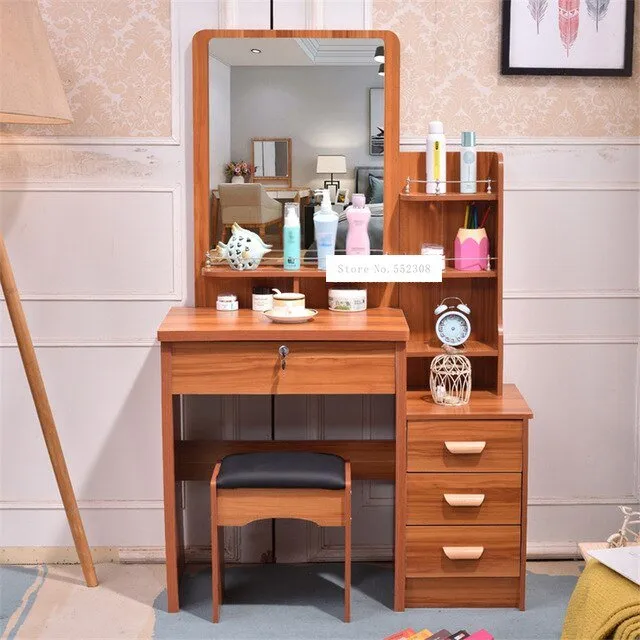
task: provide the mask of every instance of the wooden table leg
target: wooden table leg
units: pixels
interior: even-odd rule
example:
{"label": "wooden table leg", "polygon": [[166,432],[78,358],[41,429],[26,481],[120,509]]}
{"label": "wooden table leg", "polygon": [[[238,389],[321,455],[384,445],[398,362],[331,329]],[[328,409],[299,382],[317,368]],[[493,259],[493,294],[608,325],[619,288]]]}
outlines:
{"label": "wooden table leg", "polygon": [[406,460],[407,455],[406,448],[406,398],[407,378],[406,355],[406,343],[397,343],[395,366],[396,370],[395,381],[396,386],[395,405],[395,444],[396,448],[395,465],[395,506],[394,511],[395,525],[394,548],[394,611],[404,611],[405,607],[406,572],[405,542],[406,536],[406,469],[407,465]]}
{"label": "wooden table leg", "polygon": [[161,350],[162,411],[163,484],[164,492],[165,544],[168,611],[172,613],[179,611],[179,579],[184,560],[183,547],[182,513],[181,496],[181,482],[176,482],[175,469],[174,440],[179,436],[180,411],[179,406],[179,396],[172,396],[171,369],[171,358],[172,348],[170,344],[162,343]]}

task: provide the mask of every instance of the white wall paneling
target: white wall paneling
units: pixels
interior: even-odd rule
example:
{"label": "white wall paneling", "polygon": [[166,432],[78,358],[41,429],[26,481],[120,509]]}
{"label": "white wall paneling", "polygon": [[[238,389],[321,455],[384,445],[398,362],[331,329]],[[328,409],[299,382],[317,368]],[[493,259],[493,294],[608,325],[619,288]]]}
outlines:
{"label": "white wall paneling", "polygon": [[274,20],[278,29],[297,29],[301,28],[310,29],[322,29],[324,21],[324,2],[321,0],[274,0]]}
{"label": "white wall paneling", "polygon": [[602,499],[624,502],[632,501],[637,493],[635,473],[636,412],[635,401],[637,387],[636,372],[637,344],[573,344],[569,342],[562,344],[509,344],[505,351],[505,379],[517,383],[537,415],[531,425],[529,494],[533,503],[557,500],[582,503]]}
{"label": "white wall paneling", "polygon": [[58,185],[0,189],[0,204],[4,214],[0,220],[1,227],[24,300],[182,300],[182,279],[181,222],[177,214],[180,202],[176,188],[148,187],[129,188],[117,187],[95,188]]}
{"label": "white wall paneling", "polygon": [[[176,301],[140,301],[131,299],[121,301],[107,300],[69,300],[29,300],[23,303],[34,343],[37,348],[96,346],[94,347],[150,347],[156,344],[155,331],[171,306],[175,305]],[[15,347],[15,340],[5,304],[0,303],[0,347]]]}
{"label": "white wall paneling", "polygon": [[[559,191],[551,189],[547,191],[529,191],[507,192],[505,196],[505,279],[504,286],[506,290],[573,291],[633,291],[638,289],[638,260],[640,191]],[[590,217],[587,211],[596,213],[595,217]]]}
{"label": "white wall paneling", "polygon": [[[159,348],[132,349],[128,347],[101,349],[75,347],[38,349],[38,355],[69,468],[83,513],[84,522],[92,545],[158,545],[162,539],[161,447],[159,434],[160,410],[157,402],[159,385]],[[72,543],[37,420],[17,349],[1,349],[0,354],[0,422],[2,426],[0,454],[0,504],[2,524],[0,532],[2,546],[64,546]]]}
{"label": "white wall paneling", "polygon": [[269,0],[219,0],[218,24],[220,29],[233,29],[237,28],[248,29],[270,29],[270,5]]}

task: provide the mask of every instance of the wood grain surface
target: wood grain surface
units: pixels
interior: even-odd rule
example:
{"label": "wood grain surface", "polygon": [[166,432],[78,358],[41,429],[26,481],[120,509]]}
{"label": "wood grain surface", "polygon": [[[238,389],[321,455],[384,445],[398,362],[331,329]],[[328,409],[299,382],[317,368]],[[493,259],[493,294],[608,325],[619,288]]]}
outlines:
{"label": "wood grain surface", "polygon": [[[407,477],[407,524],[412,525],[453,524],[520,524],[521,514],[521,475],[514,473],[466,473],[462,474],[432,473],[427,474],[409,473]],[[484,500],[479,507],[451,506],[445,499],[445,494],[484,494]]]}
{"label": "wood grain surface", "polygon": [[263,313],[245,309],[229,312],[206,308],[173,307],[168,313],[158,330],[158,340],[162,342],[243,341],[287,340],[330,341],[403,342],[408,339],[409,330],[401,309],[379,308],[357,313],[341,313],[321,309],[313,320],[300,324],[281,324],[271,322]]}
{"label": "wood grain surface", "polygon": [[[391,343],[361,342],[303,342],[282,340],[274,342],[184,343],[173,345],[172,371],[172,393],[177,394],[275,394],[314,394],[321,388],[324,394],[395,394],[395,345]],[[290,351],[283,358],[278,351],[283,347]]]}
{"label": "wood grain surface", "polygon": [[[457,421],[436,420],[434,421],[410,422],[408,428],[408,470],[418,472],[438,471],[459,472],[471,471],[520,472],[522,468],[522,421],[508,420],[479,420]],[[471,454],[460,454],[452,453],[447,449],[446,442],[454,449],[456,442],[485,442],[481,453]]]}
{"label": "wood grain surface", "polygon": [[[408,526],[407,531],[407,577],[481,576],[515,577],[520,575],[520,526]],[[468,547],[483,547],[482,555],[476,560],[451,560],[444,554],[443,547],[463,548]]]}

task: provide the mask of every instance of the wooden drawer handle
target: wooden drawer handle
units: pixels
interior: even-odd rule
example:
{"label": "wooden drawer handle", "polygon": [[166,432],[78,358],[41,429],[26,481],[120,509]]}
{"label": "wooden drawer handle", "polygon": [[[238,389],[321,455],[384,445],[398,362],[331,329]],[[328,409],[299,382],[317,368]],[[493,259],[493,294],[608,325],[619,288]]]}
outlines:
{"label": "wooden drawer handle", "polygon": [[486,441],[445,441],[445,447],[450,453],[458,455],[479,454],[486,448]]}
{"label": "wooden drawer handle", "polygon": [[483,555],[484,547],[480,546],[476,547],[443,547],[443,551],[449,560],[478,560]]}
{"label": "wooden drawer handle", "polygon": [[479,507],[484,502],[485,494],[444,494],[444,499],[450,506],[457,507]]}

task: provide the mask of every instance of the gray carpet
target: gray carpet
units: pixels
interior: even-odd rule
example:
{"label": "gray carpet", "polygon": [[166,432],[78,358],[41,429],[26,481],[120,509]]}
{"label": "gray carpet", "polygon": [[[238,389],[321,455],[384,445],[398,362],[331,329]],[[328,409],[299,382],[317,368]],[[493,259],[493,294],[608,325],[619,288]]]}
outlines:
{"label": "gray carpet", "polygon": [[186,576],[181,590],[181,613],[166,614],[166,592],[162,592],[155,601],[156,615],[154,639],[175,640],[213,639],[218,640],[380,640],[403,628],[412,627],[417,631],[426,627],[434,632],[442,628],[473,631],[485,628],[498,640],[557,640],[560,636],[567,604],[577,580],[574,576],[552,576],[529,573],[527,581],[527,612],[514,609],[409,609],[402,613],[396,613],[391,610],[393,571],[380,565],[359,563],[353,566],[352,609],[352,623],[342,623],[343,603],[342,564],[245,566],[227,569],[225,599],[221,612],[221,622],[215,626],[211,621],[211,573],[204,571]]}

